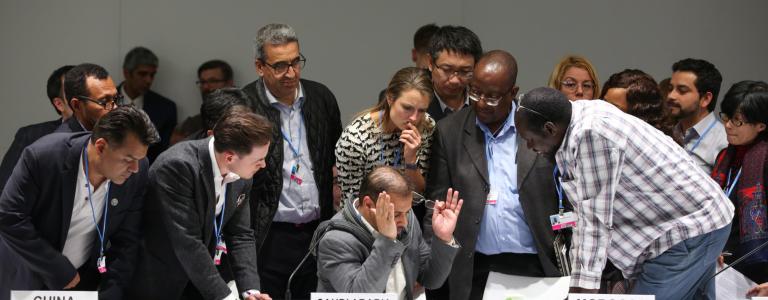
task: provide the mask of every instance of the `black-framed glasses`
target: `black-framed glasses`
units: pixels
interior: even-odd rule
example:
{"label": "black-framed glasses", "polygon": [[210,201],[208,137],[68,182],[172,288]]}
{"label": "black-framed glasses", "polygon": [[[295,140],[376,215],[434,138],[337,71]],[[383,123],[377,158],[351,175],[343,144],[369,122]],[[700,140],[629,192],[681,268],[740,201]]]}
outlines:
{"label": "black-framed glasses", "polygon": [[212,79],[208,80],[197,80],[195,83],[199,86],[207,85],[208,84],[212,85],[213,84],[220,84],[226,82],[226,80],[220,79]]}
{"label": "black-framed glasses", "polygon": [[722,112],[719,113],[720,120],[721,120],[723,124],[727,124],[729,122],[735,127],[739,127],[743,125],[745,122],[742,120],[738,120],[734,118],[729,117],[726,113]]}
{"label": "black-framed glasses", "polygon": [[[561,82],[562,87],[563,87],[571,91],[575,91],[579,85],[580,84],[575,81],[571,80],[565,80]],[[582,89],[586,91],[590,91],[594,90],[595,85],[592,81],[586,81],[581,83],[581,85]]]}
{"label": "black-framed glasses", "polygon": [[299,52],[299,56],[289,63],[290,62],[283,62],[283,61],[272,64],[267,63],[266,61],[262,60],[263,63],[273,69],[274,73],[278,76],[285,74],[290,66],[295,71],[299,71],[303,69],[306,63],[306,58]]}
{"label": "black-framed glasses", "polygon": [[77,96],[73,98],[75,98],[84,100],[92,102],[102,107],[107,110],[111,110],[117,107],[123,103],[123,97],[120,93],[115,96],[107,96],[101,99],[93,99],[89,97],[83,96]]}
{"label": "black-framed glasses", "polygon": [[446,77],[450,79],[450,77],[455,76],[460,79],[467,80],[472,78],[473,76],[473,71],[471,70],[467,70],[455,69],[449,66],[443,65],[439,65],[435,64],[436,68],[442,72]]}
{"label": "black-framed glasses", "polygon": [[434,200],[429,200],[424,197],[424,196],[414,191],[415,192],[412,192],[413,197],[412,206],[416,206],[421,204],[424,203],[424,204],[427,209],[431,209],[434,208],[435,202]]}

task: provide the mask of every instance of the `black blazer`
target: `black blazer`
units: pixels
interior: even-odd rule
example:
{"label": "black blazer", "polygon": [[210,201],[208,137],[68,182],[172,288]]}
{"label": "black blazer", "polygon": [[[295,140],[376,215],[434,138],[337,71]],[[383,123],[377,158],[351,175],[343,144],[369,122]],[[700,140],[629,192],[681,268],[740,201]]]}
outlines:
{"label": "black blazer", "polygon": [[[472,285],[473,257],[480,226],[480,221],[484,213],[486,196],[489,191],[489,184],[484,145],[485,137],[480,128],[476,126],[476,115],[473,107],[468,107],[448,116],[439,123],[434,134],[430,173],[427,179],[427,193],[429,199],[444,199],[447,190],[450,186],[459,191],[464,204],[453,236],[462,247],[454,262],[449,280],[451,299],[468,299]],[[554,166],[543,157],[528,149],[518,135],[517,166],[517,182],[520,202],[538,250],[538,256],[546,276],[560,276],[553,249],[554,233],[549,222],[549,216],[558,212],[558,204],[552,174]],[[432,237],[431,214],[428,212],[424,224],[425,237]]]}
{"label": "black blazer", "polygon": [[13,142],[6,152],[0,165],[0,191],[2,191],[7,181],[11,174],[14,167],[21,156],[23,149],[30,145],[41,137],[54,132],[62,123],[61,119],[54,120],[30,125],[20,128],[16,133]]}
{"label": "black blazer", "polygon": [[60,133],[71,133],[87,131],[80,123],[75,116],[72,116],[64,122],[59,125],[58,128],[56,128],[55,132]]}
{"label": "black blazer", "polygon": [[[142,109],[146,112],[152,122],[155,126],[161,138],[160,142],[149,147],[147,155],[150,163],[154,161],[160,153],[166,150],[169,146],[170,139],[173,131],[177,123],[177,111],[176,104],[171,100],[149,89],[144,95],[144,101]],[[118,92],[121,93],[123,82],[117,88]]]}
{"label": "black blazer", "polygon": [[[179,299],[189,282],[201,293],[203,299],[221,299],[230,294],[230,290],[213,263],[213,256],[215,245],[213,221],[216,203],[212,164],[208,147],[209,139],[179,142],[160,155],[150,168],[147,198],[144,214],[144,229],[145,239],[141,252],[141,258],[128,297],[132,299]],[[259,288],[254,234],[250,224],[249,192],[253,181],[241,179],[227,185],[225,205],[223,235],[229,252],[223,256],[228,258],[240,292]]]}
{"label": "black blazer", "polygon": [[[81,153],[91,135],[84,133],[56,133],[45,136],[25,149],[0,198],[0,235],[18,258],[38,276],[49,289],[60,290],[74,278],[76,269],[62,253],[70,225]],[[100,276],[99,299],[121,299],[122,293],[133,273],[137,258],[141,212],[147,177],[148,162],[144,158],[140,162],[139,171],[121,185],[111,184],[109,194],[106,239],[110,245],[106,252],[108,272]],[[99,254],[99,243],[97,238],[86,265],[95,272],[96,259]],[[3,264],[15,263],[7,257],[0,257]]]}

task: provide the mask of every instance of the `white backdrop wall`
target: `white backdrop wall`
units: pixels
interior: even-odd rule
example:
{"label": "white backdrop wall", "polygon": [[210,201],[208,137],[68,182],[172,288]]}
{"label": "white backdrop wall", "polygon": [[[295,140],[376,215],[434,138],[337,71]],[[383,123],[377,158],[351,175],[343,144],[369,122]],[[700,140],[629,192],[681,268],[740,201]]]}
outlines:
{"label": "white backdrop wall", "polygon": [[60,65],[92,62],[105,66],[118,84],[122,79],[122,58],[134,46],[141,45],[152,49],[160,58],[160,67],[152,89],[176,101],[180,120],[199,111],[200,97],[195,84],[197,67],[205,60],[219,58],[227,61],[234,67],[236,84],[242,86],[257,78],[253,64],[253,39],[258,28],[268,23],[283,22],[293,25],[300,38],[301,50],[309,60],[302,77],[323,82],[336,94],[345,124],[357,112],[374,103],[378,93],[396,70],[409,64],[412,33],[421,25],[432,22],[467,26],[479,35],[486,50],[505,49],[517,56],[520,66],[518,83],[523,91],[545,84],[552,67],[564,55],[571,53],[586,55],[595,64],[601,81],[625,67],[641,68],[659,79],[669,76],[671,63],[685,57],[707,58],[721,70],[724,80],[721,96],[733,82],[745,79],[768,80],[768,2],[764,1],[500,1],[485,0],[367,1],[344,0],[322,1],[184,1],[116,0],[22,1],[0,0],[0,92],[4,109],[0,110],[0,152],[4,154],[19,126],[57,118],[45,95],[45,82],[50,73]]}

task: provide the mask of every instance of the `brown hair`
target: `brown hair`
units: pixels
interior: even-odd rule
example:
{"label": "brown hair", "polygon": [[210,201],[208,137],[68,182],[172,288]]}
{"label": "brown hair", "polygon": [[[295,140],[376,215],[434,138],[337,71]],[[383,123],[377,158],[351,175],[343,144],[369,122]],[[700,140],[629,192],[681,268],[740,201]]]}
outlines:
{"label": "brown hair", "polygon": [[600,90],[599,81],[594,67],[589,60],[581,56],[575,55],[567,55],[554,68],[549,78],[548,86],[555,89],[560,90],[564,75],[569,68],[574,67],[580,68],[586,70],[594,83],[594,93],[593,98],[595,98]]}
{"label": "brown hair", "polygon": [[[391,108],[387,99],[391,99],[395,101],[405,92],[411,90],[417,90],[430,98],[434,93],[431,77],[427,70],[415,67],[406,67],[399,70],[395,73],[385,91],[385,99],[374,106],[363,111],[356,116],[357,117],[379,111],[383,111],[381,122],[389,119],[389,112]],[[428,124],[422,120],[417,127],[420,132],[430,129]]]}
{"label": "brown hair", "polygon": [[229,114],[220,119],[213,129],[214,143],[214,147],[217,152],[232,151],[240,155],[246,155],[250,153],[254,146],[262,146],[267,144],[271,141],[272,133],[272,125],[265,117],[243,109],[236,108],[229,111]]}

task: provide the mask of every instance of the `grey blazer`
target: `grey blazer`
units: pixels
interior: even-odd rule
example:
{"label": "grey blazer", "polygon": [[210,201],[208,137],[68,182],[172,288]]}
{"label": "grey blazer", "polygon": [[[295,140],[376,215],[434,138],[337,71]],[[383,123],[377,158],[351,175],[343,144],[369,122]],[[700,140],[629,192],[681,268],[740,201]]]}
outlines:
{"label": "grey blazer", "polygon": [[[320,240],[317,251],[318,292],[380,293],[384,292],[389,274],[401,257],[406,280],[406,299],[413,299],[413,283],[417,281],[427,288],[438,288],[443,284],[450,271],[454,259],[460,248],[451,246],[441,242],[432,243],[431,247],[423,239],[415,214],[409,213],[408,228],[396,242],[379,235],[375,240],[371,249],[350,233],[339,230],[328,231]],[[348,203],[343,210],[336,214],[333,219],[346,221],[357,226],[364,227],[363,231],[368,232],[356,213],[354,205]]]}
{"label": "grey blazer", "polygon": [[[216,201],[213,178],[212,164],[208,148],[209,139],[179,142],[161,154],[150,168],[148,190],[144,214],[144,226],[145,240],[143,244],[140,261],[128,298],[133,299],[180,299],[186,285],[191,282],[205,299],[222,299],[231,293],[213,262],[213,254],[215,245],[213,221]],[[228,253],[223,257],[228,258],[240,293],[250,289],[259,289],[259,277],[257,271],[255,239],[250,224],[249,197],[252,181],[240,179],[227,185],[224,213],[223,237],[227,243]]]}
{"label": "grey blazer", "polygon": [[[446,117],[438,125],[434,135],[430,174],[427,179],[427,194],[430,199],[443,199],[449,186],[459,191],[464,203],[454,233],[456,240],[463,246],[454,263],[449,279],[451,299],[469,299],[472,282],[475,247],[485,206],[485,200],[489,190],[489,181],[484,147],[485,139],[483,132],[476,125],[476,116],[474,108],[470,106]],[[517,165],[517,182],[521,204],[528,224],[532,232],[540,261],[546,276],[560,276],[553,247],[554,236],[548,216],[558,212],[558,203],[552,174],[554,166],[543,157],[528,149],[518,136]],[[432,236],[431,215],[428,211],[424,223],[424,234],[428,241]]]}

